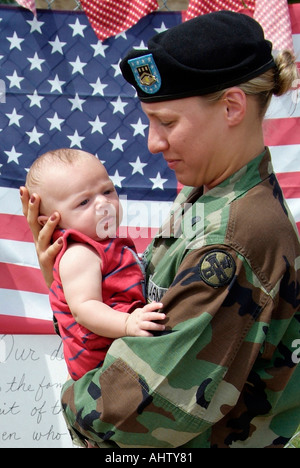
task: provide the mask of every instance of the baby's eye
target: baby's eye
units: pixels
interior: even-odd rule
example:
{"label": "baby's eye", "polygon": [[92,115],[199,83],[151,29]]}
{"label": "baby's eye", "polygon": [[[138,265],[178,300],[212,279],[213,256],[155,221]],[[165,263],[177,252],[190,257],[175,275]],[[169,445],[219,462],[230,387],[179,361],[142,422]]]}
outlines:
{"label": "baby's eye", "polygon": [[89,201],[90,200],[86,199],[82,201],[79,206],[83,206],[87,204]]}

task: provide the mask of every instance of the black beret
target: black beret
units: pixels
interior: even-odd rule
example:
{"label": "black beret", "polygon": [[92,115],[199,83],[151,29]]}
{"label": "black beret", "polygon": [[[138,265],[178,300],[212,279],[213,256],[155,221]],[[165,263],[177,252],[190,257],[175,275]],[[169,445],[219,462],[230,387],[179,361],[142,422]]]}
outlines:
{"label": "black beret", "polygon": [[151,38],[148,43],[148,50],[132,49],[121,62],[120,67],[125,79],[136,88],[140,100],[144,102],[154,102],[207,94],[233,86],[241,84],[276,66],[272,54],[272,44],[265,39],[262,27],[253,19],[247,15],[228,11],[220,11],[196,17],[180,24]]}

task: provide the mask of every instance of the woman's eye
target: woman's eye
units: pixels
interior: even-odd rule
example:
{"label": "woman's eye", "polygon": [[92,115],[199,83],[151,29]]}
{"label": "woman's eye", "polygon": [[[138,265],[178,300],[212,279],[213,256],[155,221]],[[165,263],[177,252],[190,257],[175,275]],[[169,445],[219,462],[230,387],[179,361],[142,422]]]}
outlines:
{"label": "woman's eye", "polygon": [[161,122],[161,125],[165,127],[169,127],[174,123],[170,121],[163,121],[165,122]]}

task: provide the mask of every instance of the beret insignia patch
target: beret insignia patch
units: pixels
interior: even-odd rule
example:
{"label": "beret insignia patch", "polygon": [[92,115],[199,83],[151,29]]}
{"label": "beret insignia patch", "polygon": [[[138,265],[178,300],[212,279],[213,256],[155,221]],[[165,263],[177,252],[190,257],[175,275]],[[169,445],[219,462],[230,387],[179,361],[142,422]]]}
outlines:
{"label": "beret insignia patch", "polygon": [[148,54],[143,56],[128,60],[128,62],[131,68],[138,86],[147,94],[154,94],[160,89],[161,85],[161,77],[155,62],[152,54]]}
{"label": "beret insignia patch", "polygon": [[236,266],[235,262],[233,258],[228,252],[221,250],[213,250],[208,253],[201,259],[199,267],[201,279],[207,284],[215,288],[221,287],[227,284],[231,281],[234,276],[236,270]]}

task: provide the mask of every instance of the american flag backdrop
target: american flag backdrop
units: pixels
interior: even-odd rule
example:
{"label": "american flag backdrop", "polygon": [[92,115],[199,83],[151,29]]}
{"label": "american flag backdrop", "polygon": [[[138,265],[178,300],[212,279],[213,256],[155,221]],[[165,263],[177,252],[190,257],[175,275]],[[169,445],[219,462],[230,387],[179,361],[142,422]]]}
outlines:
{"label": "american flag backdrop", "polygon": [[[135,240],[139,253],[143,250],[161,223],[178,191],[177,183],[173,172],[168,169],[161,155],[150,155],[147,149],[147,120],[141,110],[133,89],[123,79],[119,70],[119,60],[131,47],[144,48],[151,36],[184,20],[180,12],[155,12],[144,17],[132,28],[102,42],[97,37],[84,12],[60,12],[38,10],[37,17],[25,9],[1,7],[0,15],[0,334],[53,334],[52,315],[48,300],[48,292],[39,269],[31,234],[21,211],[19,188],[25,181],[26,171],[37,156],[48,150],[61,147],[79,148],[97,155],[104,163],[120,195],[124,208],[123,226]],[[286,97],[273,100],[266,122],[266,144],[271,147],[275,169],[300,230],[300,100],[295,91]],[[290,10],[295,52],[300,58],[300,5],[291,5]]]}

